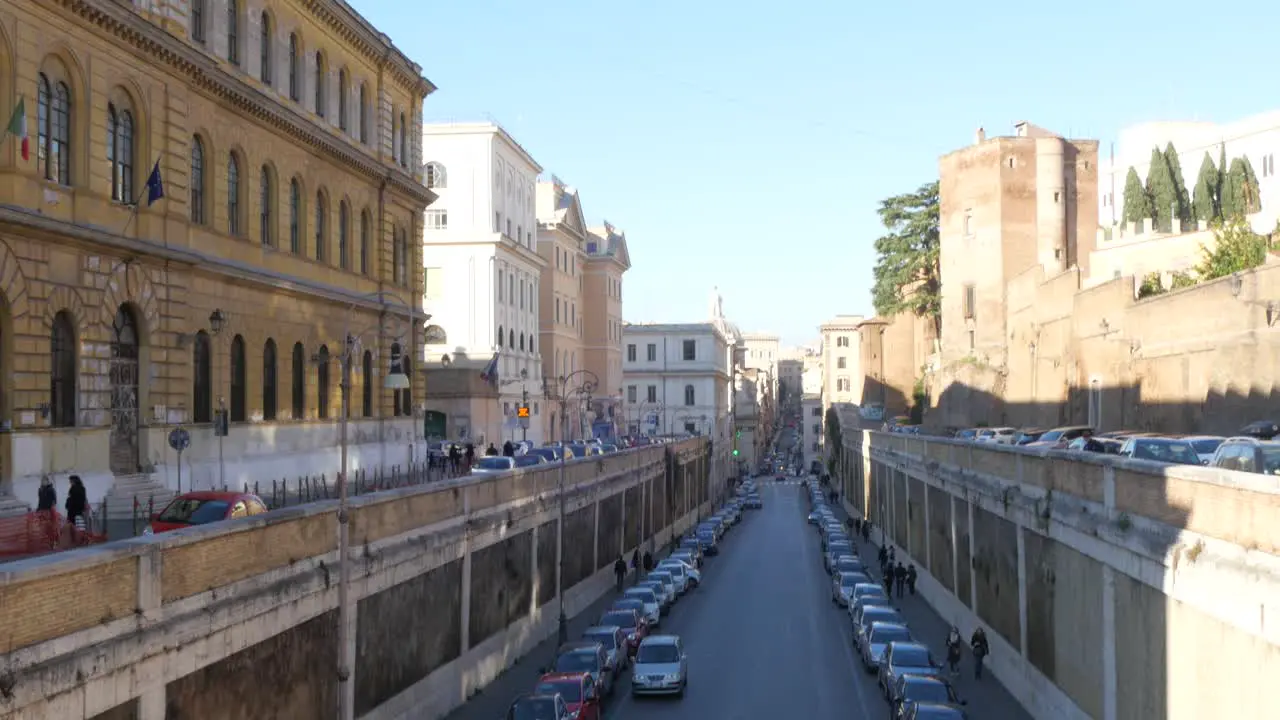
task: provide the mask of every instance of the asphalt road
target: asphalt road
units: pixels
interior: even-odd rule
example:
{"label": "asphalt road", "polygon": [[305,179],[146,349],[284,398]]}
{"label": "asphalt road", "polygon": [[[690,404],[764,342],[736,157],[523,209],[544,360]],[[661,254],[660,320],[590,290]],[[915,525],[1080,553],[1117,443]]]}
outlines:
{"label": "asphalt road", "polygon": [[[864,673],[854,653],[846,613],[830,602],[829,578],[823,569],[817,533],[806,522],[808,499],[797,483],[776,484],[764,479],[760,483],[765,509],[745,512],[743,521],[723,538],[720,556],[706,559],[702,586],[677,602],[659,632],[682,635],[690,662],[688,691],[683,698],[631,698],[625,679],[606,703],[605,720],[688,719],[745,720],[787,718],[876,718],[888,716],[888,707],[878,693],[873,676]],[[546,642],[450,717],[455,720],[499,720],[513,697],[530,689],[555,648]],[[988,720],[1021,720],[1030,718],[991,676],[978,683],[970,676],[957,679],[958,690],[969,702],[970,715]],[[908,597],[899,602],[913,630],[941,655],[946,626],[921,599]],[[613,600],[610,596],[570,623],[573,638]],[[864,556],[874,561],[874,546],[859,548]]]}

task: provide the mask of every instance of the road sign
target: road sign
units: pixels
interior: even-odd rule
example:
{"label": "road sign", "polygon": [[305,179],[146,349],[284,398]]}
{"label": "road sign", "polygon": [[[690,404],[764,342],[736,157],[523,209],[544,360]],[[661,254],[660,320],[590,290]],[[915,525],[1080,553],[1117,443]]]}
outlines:
{"label": "road sign", "polygon": [[530,416],[529,406],[523,405],[518,408],[517,414],[518,418],[524,419],[528,419]]}
{"label": "road sign", "polygon": [[168,442],[171,448],[180,453],[189,448],[191,440],[190,433],[185,429],[180,427],[172,430],[168,436]]}

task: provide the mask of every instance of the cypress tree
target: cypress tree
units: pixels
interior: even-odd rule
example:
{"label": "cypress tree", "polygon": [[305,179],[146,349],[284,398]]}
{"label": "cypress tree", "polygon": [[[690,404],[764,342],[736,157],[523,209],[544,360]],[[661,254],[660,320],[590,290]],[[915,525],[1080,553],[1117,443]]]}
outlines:
{"label": "cypress tree", "polygon": [[1242,188],[1245,211],[1247,214],[1261,211],[1260,194],[1260,186],[1250,160],[1247,156],[1243,156],[1241,160],[1243,168],[1245,182]]}
{"label": "cypress tree", "polygon": [[1172,220],[1177,211],[1178,198],[1168,163],[1158,148],[1153,148],[1150,161],[1146,184],[1147,194],[1151,201],[1156,230],[1162,232],[1170,232],[1172,228]]}
{"label": "cypress tree", "polygon": [[1168,167],[1175,191],[1177,209],[1176,218],[1184,222],[1192,220],[1192,211],[1189,194],[1178,154],[1171,141],[1164,150],[1163,157]]}
{"label": "cypress tree", "polygon": [[1220,218],[1219,195],[1219,172],[1207,150],[1204,155],[1193,194],[1193,220],[1214,223]]}
{"label": "cypress tree", "polygon": [[1124,196],[1123,219],[1125,223],[1137,223],[1141,225],[1145,219],[1152,217],[1151,208],[1151,201],[1135,169],[1130,167],[1127,174],[1124,190]]}
{"label": "cypress tree", "polygon": [[1247,212],[1246,196],[1247,174],[1244,163],[1238,157],[1231,161],[1222,185],[1220,197],[1222,217],[1224,221],[1234,221],[1242,218]]}

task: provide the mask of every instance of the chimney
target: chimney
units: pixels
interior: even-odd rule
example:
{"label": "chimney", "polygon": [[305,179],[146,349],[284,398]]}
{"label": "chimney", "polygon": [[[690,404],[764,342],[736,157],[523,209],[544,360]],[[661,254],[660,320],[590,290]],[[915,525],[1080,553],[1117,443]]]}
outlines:
{"label": "chimney", "polygon": [[981,127],[977,129],[976,134],[975,144],[980,144],[986,141],[986,134],[984,128]]}

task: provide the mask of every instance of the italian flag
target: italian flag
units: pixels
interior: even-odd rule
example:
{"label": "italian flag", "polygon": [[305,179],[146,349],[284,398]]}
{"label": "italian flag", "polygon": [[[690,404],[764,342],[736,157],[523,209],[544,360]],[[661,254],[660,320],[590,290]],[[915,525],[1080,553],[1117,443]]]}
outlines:
{"label": "italian flag", "polygon": [[29,161],[30,155],[30,148],[25,109],[25,98],[20,97],[7,126],[7,132],[20,140],[21,154],[24,161]]}

